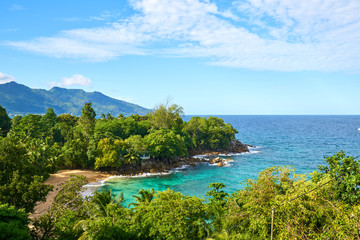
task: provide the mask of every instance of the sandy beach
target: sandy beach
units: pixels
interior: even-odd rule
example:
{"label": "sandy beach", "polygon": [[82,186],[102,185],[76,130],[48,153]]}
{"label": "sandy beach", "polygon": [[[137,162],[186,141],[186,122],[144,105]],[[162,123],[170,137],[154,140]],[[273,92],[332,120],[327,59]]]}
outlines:
{"label": "sandy beach", "polygon": [[34,213],[30,214],[30,218],[32,219],[37,218],[46,213],[46,210],[49,209],[55,198],[57,194],[61,189],[61,187],[69,177],[69,175],[84,175],[88,181],[89,183],[98,181],[103,180],[113,175],[91,170],[61,170],[54,174],[51,174],[50,178],[45,181],[45,184],[52,185],[54,186],[53,191],[49,192],[47,196],[46,201],[44,202],[39,203],[35,208],[35,209]]}
{"label": "sandy beach", "polygon": [[[92,170],[61,170],[54,174],[51,174],[49,178],[45,182],[45,184],[52,185],[54,186],[53,191],[49,192],[45,202],[41,202],[34,208],[34,213],[30,214],[30,219],[38,218],[45,213],[49,209],[55,198],[58,192],[62,189],[62,185],[69,179],[69,175],[84,175],[88,181],[88,183],[92,183],[100,181],[109,178],[110,176],[114,176],[114,174],[101,172]],[[185,165],[195,165],[198,163],[206,161],[202,158],[192,157],[187,158],[183,158],[174,162],[162,163],[161,164],[157,161],[152,161],[148,162],[147,166],[143,166],[140,168],[123,168],[123,172],[118,172],[118,174],[131,176],[136,175],[141,175],[145,173],[163,173],[176,168]],[[240,153],[249,151],[247,147],[251,145],[245,145],[238,141],[233,141],[231,147],[228,151],[217,152],[209,151],[199,151],[190,153],[191,156],[198,155],[207,155],[210,157],[214,158],[220,154],[226,154],[230,152]]]}

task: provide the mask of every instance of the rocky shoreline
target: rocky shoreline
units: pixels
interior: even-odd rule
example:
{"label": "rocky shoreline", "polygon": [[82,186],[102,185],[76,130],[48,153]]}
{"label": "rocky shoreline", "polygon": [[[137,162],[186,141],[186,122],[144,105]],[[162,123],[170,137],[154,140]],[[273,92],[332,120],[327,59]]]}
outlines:
{"label": "rocky shoreline", "polygon": [[50,178],[46,180],[45,184],[49,184],[54,186],[53,191],[48,194],[46,202],[40,202],[35,208],[35,212],[31,216],[32,219],[37,218],[45,213],[47,209],[49,209],[57,194],[61,190],[63,185],[70,175],[84,175],[90,183],[101,183],[110,177],[119,176],[140,176],[149,174],[164,174],[168,173],[172,170],[179,168],[183,168],[183,166],[194,166],[200,163],[207,163],[216,165],[220,167],[226,166],[227,162],[232,161],[230,158],[223,158],[221,156],[227,157],[231,154],[235,154],[249,152],[249,148],[254,146],[243,144],[237,140],[233,140],[231,144],[230,148],[216,151],[209,151],[203,150],[193,151],[189,153],[190,157],[178,158],[165,161],[160,161],[151,159],[142,161],[141,165],[129,165],[120,169],[122,170],[99,171],[79,169],[66,170],[59,170],[56,174],[51,174]]}
{"label": "rocky shoreline", "polygon": [[231,159],[220,158],[219,155],[229,156],[232,154],[236,154],[240,153],[249,152],[249,148],[254,146],[244,144],[237,140],[232,140],[229,148],[225,149],[220,149],[216,151],[204,150],[197,150],[189,152],[190,157],[178,157],[173,159],[169,159],[161,161],[152,159],[142,161],[141,164],[133,165],[122,166],[120,169],[108,171],[103,171],[109,174],[115,175],[128,176],[139,176],[143,175],[147,173],[166,173],[177,168],[180,168],[185,165],[194,166],[200,163],[206,162],[210,164],[215,164],[220,167],[225,166],[227,162],[232,161]]}

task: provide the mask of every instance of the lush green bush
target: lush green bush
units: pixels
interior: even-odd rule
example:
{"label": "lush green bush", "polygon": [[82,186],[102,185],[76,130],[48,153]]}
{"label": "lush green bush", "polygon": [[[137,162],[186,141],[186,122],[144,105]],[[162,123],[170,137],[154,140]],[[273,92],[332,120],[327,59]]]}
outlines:
{"label": "lush green bush", "polygon": [[100,140],[97,147],[98,151],[97,157],[95,163],[95,169],[107,167],[117,168],[124,164],[128,164],[137,163],[139,159],[138,153],[133,150],[129,142],[122,140],[112,140],[108,138],[103,138],[105,139]]}
{"label": "lush green bush", "polygon": [[195,148],[200,150],[204,149],[209,150],[220,150],[228,148],[232,139],[234,139],[237,132],[230,124],[226,124],[222,119],[215,117],[201,117],[192,117],[190,121],[186,124],[184,128],[184,132],[188,134],[192,137],[192,141]]}
{"label": "lush green bush", "polygon": [[27,212],[26,214],[24,209],[17,210],[14,206],[10,206],[7,204],[0,204],[0,239],[15,240],[23,240],[30,239],[30,237],[28,225],[29,221]]}
{"label": "lush green bush", "polygon": [[319,166],[319,171],[312,174],[312,180],[315,182],[321,181],[322,179],[327,178],[335,179],[335,184],[332,185],[332,190],[335,194],[334,198],[343,202],[350,204],[360,204],[360,162],[354,160],[354,157],[348,156],[342,151],[332,156],[325,159],[327,166]]}
{"label": "lush green bush", "polygon": [[[44,177],[48,176],[47,167],[48,159],[44,157],[44,153],[41,148],[27,149],[25,144],[20,142],[20,141],[17,137],[9,136],[0,140],[0,202],[8,203],[19,208],[25,208],[27,212],[31,212],[38,201],[44,201],[46,196],[53,187],[43,184]],[[35,157],[32,153],[32,150],[36,152]]]}
{"label": "lush green bush", "polygon": [[156,130],[152,132],[144,138],[148,150],[149,150],[151,156],[160,159],[168,159],[173,158],[177,156],[184,156],[188,155],[188,154],[185,142],[181,135],[177,134],[173,131],[166,129],[159,129],[161,130]]}
{"label": "lush green bush", "polygon": [[138,232],[138,237],[142,239],[201,239],[207,236],[207,232],[208,226],[207,219],[206,207],[202,200],[196,197],[185,196],[178,192],[169,189],[155,194],[154,199],[147,203],[140,204],[137,206],[133,217],[135,232]]}

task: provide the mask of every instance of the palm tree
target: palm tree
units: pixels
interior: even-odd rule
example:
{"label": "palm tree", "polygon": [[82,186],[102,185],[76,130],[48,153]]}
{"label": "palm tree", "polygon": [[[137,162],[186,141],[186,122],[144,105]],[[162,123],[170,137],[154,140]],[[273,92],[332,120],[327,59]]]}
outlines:
{"label": "palm tree", "polygon": [[123,193],[120,194],[118,198],[112,194],[111,190],[109,190],[100,192],[96,191],[92,197],[92,201],[95,205],[94,211],[90,214],[90,218],[85,220],[80,220],[74,227],[74,229],[82,230],[83,232],[79,239],[81,240],[86,239],[93,239],[91,235],[96,234],[96,230],[94,233],[94,227],[98,222],[106,223],[114,221],[114,217],[108,207],[110,204],[114,204],[118,206],[118,207],[122,207],[120,203],[124,201]]}
{"label": "palm tree", "polygon": [[120,205],[124,200],[123,193],[120,194],[118,198],[118,199],[112,194],[111,189],[108,189],[110,190],[98,192],[100,191],[95,191],[94,196],[93,194],[92,200],[100,211],[103,216],[105,216],[107,215],[106,210],[106,206],[113,203]]}
{"label": "palm tree", "polygon": [[136,203],[130,203],[128,206],[134,205],[135,207],[142,203],[150,203],[152,200],[154,196],[155,192],[153,188],[151,190],[147,189],[140,189],[138,193],[138,195],[133,195],[133,196],[135,199]]}

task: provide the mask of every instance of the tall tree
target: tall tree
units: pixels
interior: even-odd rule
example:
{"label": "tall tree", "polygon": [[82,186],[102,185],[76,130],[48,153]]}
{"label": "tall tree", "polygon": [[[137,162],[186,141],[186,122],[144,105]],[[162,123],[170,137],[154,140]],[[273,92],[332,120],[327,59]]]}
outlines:
{"label": "tall tree", "polygon": [[96,121],[95,116],[96,118],[96,114],[90,103],[85,103],[85,104],[82,110],[82,114],[80,118],[79,117],[78,125],[82,133],[86,138],[86,139],[90,139],[94,132],[94,129]]}
{"label": "tall tree", "polygon": [[173,129],[180,132],[183,121],[182,118],[183,114],[184,116],[183,108],[175,104],[170,105],[170,101],[168,101],[164,104],[160,104],[159,106],[155,107],[154,111],[150,114],[149,118],[152,124],[157,128]]}
{"label": "tall tree", "polygon": [[19,139],[13,136],[9,136],[0,140],[0,202],[9,204],[19,208],[24,208],[28,212],[32,211],[38,201],[44,201],[48,193],[53,187],[43,184],[44,177],[37,174],[42,170],[34,168],[31,162],[31,157],[24,144],[19,144]]}
{"label": "tall tree", "polygon": [[57,122],[57,116],[52,108],[48,108],[48,109],[44,115],[42,116],[41,120],[40,120],[42,124],[45,124],[48,129],[50,129],[55,126],[55,125]]}
{"label": "tall tree", "polygon": [[6,136],[7,132],[10,130],[11,126],[11,120],[8,115],[5,108],[3,108],[0,104],[0,135],[5,136]]}

